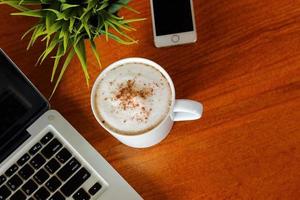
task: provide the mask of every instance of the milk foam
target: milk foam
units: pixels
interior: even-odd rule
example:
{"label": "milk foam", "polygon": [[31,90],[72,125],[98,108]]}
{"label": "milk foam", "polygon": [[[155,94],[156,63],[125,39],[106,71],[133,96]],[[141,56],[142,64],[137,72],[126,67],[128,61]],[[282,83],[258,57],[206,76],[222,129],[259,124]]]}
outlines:
{"label": "milk foam", "polygon": [[156,69],[154,67],[139,63],[127,63],[127,64],[119,66],[106,73],[96,87],[95,106],[98,117],[102,122],[105,127],[116,132],[124,134],[136,134],[145,132],[155,127],[163,120],[169,112],[172,99],[172,95],[170,85],[164,76]]}

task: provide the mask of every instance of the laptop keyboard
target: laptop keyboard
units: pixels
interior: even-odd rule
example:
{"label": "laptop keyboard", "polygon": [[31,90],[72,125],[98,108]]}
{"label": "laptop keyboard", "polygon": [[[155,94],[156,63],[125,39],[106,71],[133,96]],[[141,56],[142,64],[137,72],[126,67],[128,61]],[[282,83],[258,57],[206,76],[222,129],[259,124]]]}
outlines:
{"label": "laptop keyboard", "polygon": [[89,171],[73,154],[73,153],[56,138],[55,138],[53,133],[48,132],[42,139],[30,148],[28,152],[24,153],[10,168],[6,170],[4,174],[0,174],[0,200],[4,200],[8,199],[13,200],[62,200],[69,198],[76,200],[87,200],[93,198],[93,196],[101,190],[102,186],[95,176],[89,187],[83,187],[83,186],[87,180],[93,176]]}

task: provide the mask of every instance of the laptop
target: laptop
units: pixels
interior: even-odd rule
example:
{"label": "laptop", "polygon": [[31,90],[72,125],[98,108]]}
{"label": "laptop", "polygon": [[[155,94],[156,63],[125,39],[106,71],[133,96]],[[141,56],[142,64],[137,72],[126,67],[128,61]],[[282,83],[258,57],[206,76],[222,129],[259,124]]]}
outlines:
{"label": "laptop", "polygon": [[50,109],[50,104],[0,48],[0,200],[10,199],[11,200],[62,200],[66,199],[81,200],[95,199],[103,200],[137,200],[142,199],[139,195],[109,164],[57,111]]}

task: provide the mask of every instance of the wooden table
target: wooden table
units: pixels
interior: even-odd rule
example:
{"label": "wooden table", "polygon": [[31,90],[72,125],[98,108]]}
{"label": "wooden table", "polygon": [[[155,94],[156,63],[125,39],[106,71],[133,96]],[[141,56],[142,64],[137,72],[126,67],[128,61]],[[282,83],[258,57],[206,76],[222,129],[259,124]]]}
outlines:
{"label": "wooden table", "polygon": [[[86,87],[78,59],[73,60],[62,83],[51,101],[52,106],[64,115],[74,126],[145,199],[178,199],[182,200],[199,199],[300,199],[300,41],[300,0],[294,0],[242,0],[212,1],[194,0],[197,25],[198,41],[194,44],[169,48],[157,49],[153,45],[149,0],[136,0],[130,4],[142,13],[138,16],[123,10],[122,14],[131,17],[148,17],[146,21],[134,24],[138,31],[131,34],[140,41],[138,45],[122,46],[111,41],[107,43],[102,39],[97,40],[98,50],[101,52],[103,67],[121,58],[136,56],[149,58],[161,64],[170,74],[174,81],[178,98],[188,98],[203,102],[205,110],[202,120],[187,122],[177,122],[168,138],[158,145],[147,149],[133,149],[121,144],[100,127],[93,116],[90,107],[90,90]],[[10,16],[11,8],[0,5],[0,47],[4,49],[44,94],[48,97],[54,85],[49,83],[52,60],[48,59],[41,67],[33,67],[43,47],[39,42],[29,51],[25,51],[28,38],[21,42],[20,37],[36,20],[29,18]],[[100,72],[89,48],[88,53],[90,58],[89,63],[92,84]]]}

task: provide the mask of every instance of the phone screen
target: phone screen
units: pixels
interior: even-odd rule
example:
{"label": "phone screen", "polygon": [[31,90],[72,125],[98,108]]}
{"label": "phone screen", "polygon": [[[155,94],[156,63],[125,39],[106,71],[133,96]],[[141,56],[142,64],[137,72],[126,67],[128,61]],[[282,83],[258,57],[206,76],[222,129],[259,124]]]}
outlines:
{"label": "phone screen", "polygon": [[170,1],[164,0],[153,0],[154,18],[156,30],[156,35],[158,36],[171,34],[185,32],[193,31],[194,30],[192,17],[191,4],[190,0],[174,0]]}

